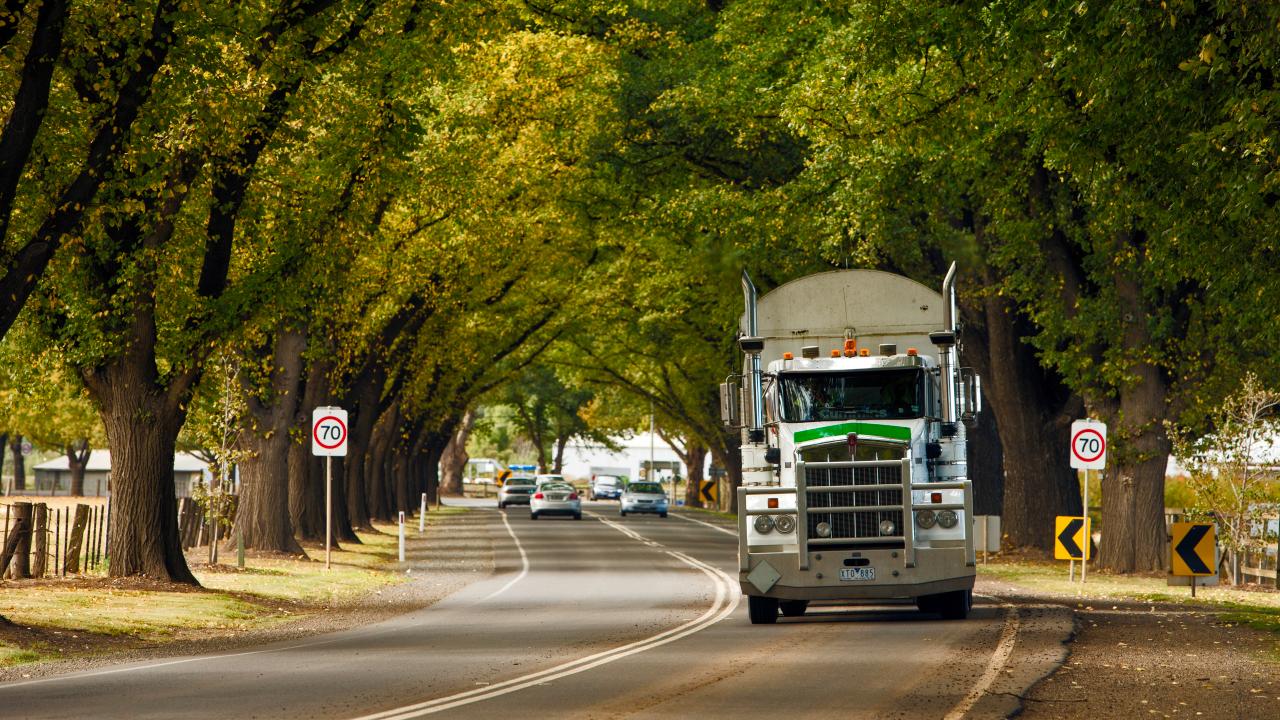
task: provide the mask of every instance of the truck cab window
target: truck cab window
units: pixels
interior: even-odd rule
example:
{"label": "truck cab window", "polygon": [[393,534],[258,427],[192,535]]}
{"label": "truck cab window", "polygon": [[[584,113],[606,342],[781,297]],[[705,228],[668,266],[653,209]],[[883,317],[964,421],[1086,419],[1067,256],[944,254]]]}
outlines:
{"label": "truck cab window", "polygon": [[792,422],[806,422],[851,419],[907,419],[923,417],[923,376],[919,368],[844,372],[783,373],[779,375],[781,420]]}

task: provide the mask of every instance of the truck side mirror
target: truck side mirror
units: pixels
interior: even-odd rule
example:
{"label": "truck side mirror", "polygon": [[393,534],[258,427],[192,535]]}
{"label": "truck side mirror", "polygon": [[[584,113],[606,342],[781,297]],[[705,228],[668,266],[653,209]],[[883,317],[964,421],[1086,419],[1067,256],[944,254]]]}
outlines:
{"label": "truck side mirror", "polygon": [[981,384],[980,378],[972,368],[959,368],[959,380],[957,388],[959,395],[957,399],[960,410],[960,419],[971,424],[982,409]]}
{"label": "truck side mirror", "polygon": [[720,393],[720,406],[722,422],[727,427],[741,427],[741,390],[737,382],[730,380],[719,385]]}

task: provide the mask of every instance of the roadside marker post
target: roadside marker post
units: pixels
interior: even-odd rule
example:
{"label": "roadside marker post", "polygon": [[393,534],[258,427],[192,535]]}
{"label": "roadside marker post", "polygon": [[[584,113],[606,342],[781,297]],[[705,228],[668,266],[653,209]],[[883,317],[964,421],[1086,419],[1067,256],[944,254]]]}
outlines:
{"label": "roadside marker post", "polygon": [[427,493],[421,493],[419,520],[419,533],[423,533],[425,529],[425,516],[427,509]]}
{"label": "roadside marker post", "polygon": [[398,520],[398,552],[399,562],[403,563],[405,560],[405,513],[400,510]]}
{"label": "roadside marker post", "polygon": [[[1078,470],[1083,469],[1085,473],[1083,495],[1083,520],[1084,530],[1080,580],[1082,587],[1086,578],[1089,549],[1091,542],[1091,525],[1088,520],[1089,516],[1089,500],[1090,470],[1105,470],[1107,447],[1107,424],[1098,421],[1085,419],[1072,422],[1069,454],[1071,467]],[[1056,534],[1060,536],[1063,528],[1059,528]]]}
{"label": "roadside marker post", "polygon": [[343,457],[347,456],[348,424],[348,414],[346,410],[331,406],[324,406],[313,409],[312,435],[312,455],[326,457],[325,488],[325,568],[331,569],[332,523],[332,457]]}

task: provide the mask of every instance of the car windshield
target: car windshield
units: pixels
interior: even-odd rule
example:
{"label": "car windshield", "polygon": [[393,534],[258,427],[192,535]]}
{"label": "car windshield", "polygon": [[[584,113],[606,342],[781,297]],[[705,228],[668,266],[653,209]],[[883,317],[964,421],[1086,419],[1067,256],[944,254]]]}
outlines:
{"label": "car windshield", "polygon": [[801,422],[850,419],[902,419],[922,417],[921,371],[913,369],[867,370],[849,373],[782,373],[779,377],[782,421]]}
{"label": "car windshield", "polygon": [[633,483],[627,487],[627,492],[638,494],[645,493],[660,494],[664,493],[663,487],[656,483]]}
{"label": "car windshield", "polygon": [[529,478],[511,478],[505,483],[509,486],[531,486],[535,484],[534,480]]}
{"label": "car windshield", "polygon": [[600,477],[602,478],[597,478],[596,483],[599,485],[616,485],[618,481],[616,478],[610,477]]}
{"label": "car windshield", "polygon": [[560,483],[550,483],[543,486],[541,490],[556,492],[573,492],[574,488],[568,484]]}

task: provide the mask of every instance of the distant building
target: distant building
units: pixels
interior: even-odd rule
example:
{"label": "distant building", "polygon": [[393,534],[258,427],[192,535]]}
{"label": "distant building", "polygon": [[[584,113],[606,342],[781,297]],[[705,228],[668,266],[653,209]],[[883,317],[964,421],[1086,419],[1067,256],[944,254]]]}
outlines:
{"label": "distant building", "polygon": [[[620,436],[611,439],[621,448],[616,452],[602,445],[578,440],[570,442],[565,451],[563,473],[570,480],[587,481],[594,472],[625,475],[631,480],[645,478],[651,455],[650,436],[649,432],[640,432],[630,436]],[[674,474],[681,478],[687,478],[689,473],[676,452],[665,440],[655,434],[652,446],[652,458],[657,477],[665,479]],[[711,460],[708,454],[707,464]],[[704,478],[707,470],[704,466]]]}
{"label": "distant building", "polygon": [[[71,474],[67,457],[63,455],[34,467],[35,478],[34,487],[28,490],[27,494],[47,496],[67,496],[70,492]],[[197,482],[202,479],[209,480],[208,463],[188,453],[176,453],[174,460],[174,484],[177,497],[189,497]],[[107,495],[110,487],[111,459],[109,450],[92,450],[85,468],[83,494],[90,497]]]}

